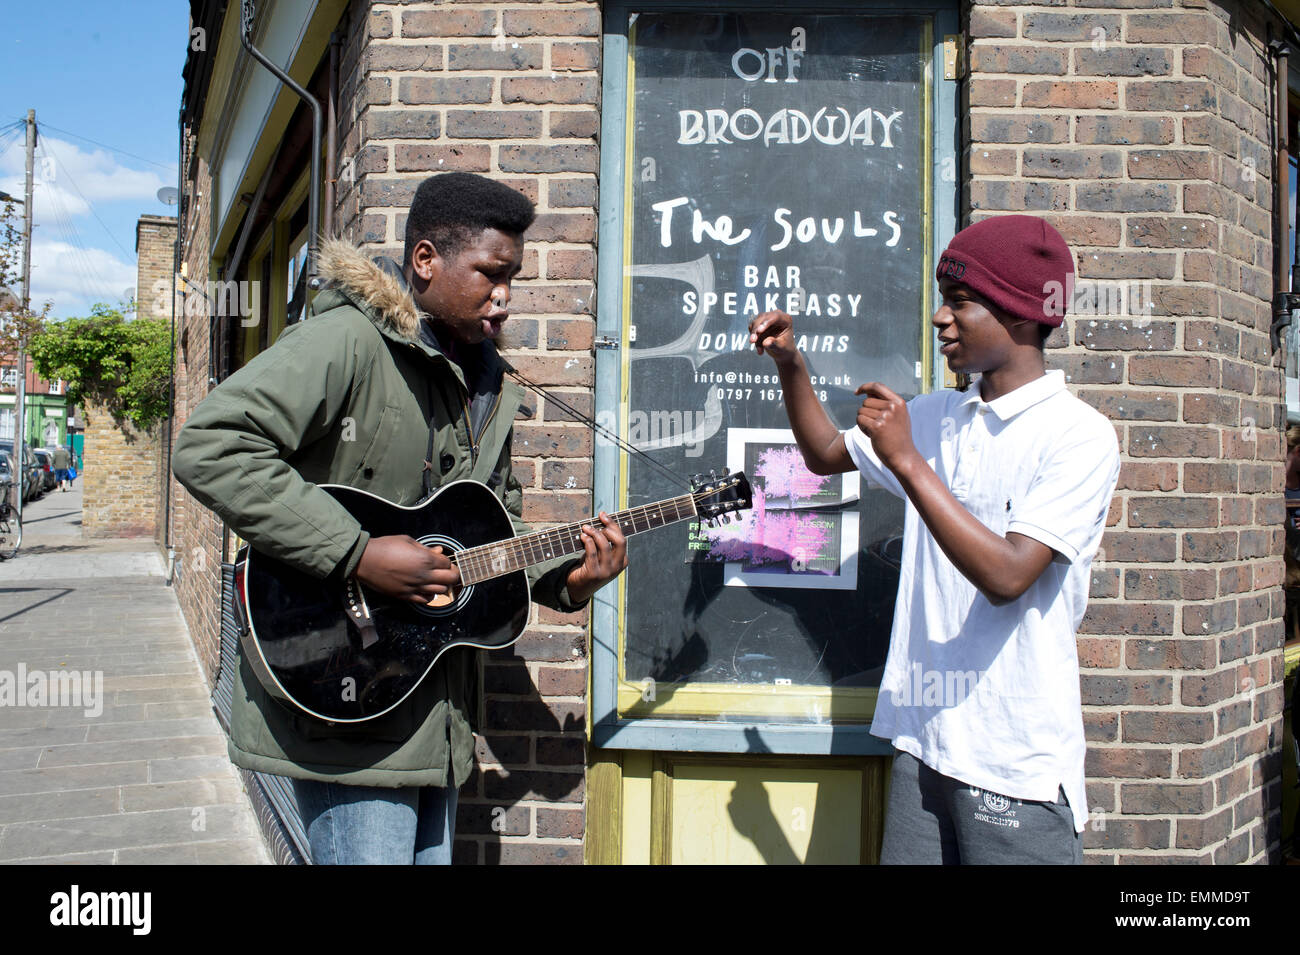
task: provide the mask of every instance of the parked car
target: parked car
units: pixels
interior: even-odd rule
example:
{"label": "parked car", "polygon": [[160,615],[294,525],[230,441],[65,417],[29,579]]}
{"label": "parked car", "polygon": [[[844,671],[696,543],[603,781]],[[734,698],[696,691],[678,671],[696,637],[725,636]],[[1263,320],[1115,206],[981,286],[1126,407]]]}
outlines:
{"label": "parked car", "polygon": [[53,467],[53,453],[46,449],[35,449],[34,452],[41,466],[42,486],[42,492],[49,491],[57,487],[58,483],[57,474]]}
{"label": "parked car", "polygon": [[[23,473],[22,498],[24,503],[40,496],[43,492],[43,484],[39,462],[31,448],[24,441],[23,454]],[[12,439],[5,441],[0,441],[0,450],[8,452],[12,459],[14,455],[14,443]]]}

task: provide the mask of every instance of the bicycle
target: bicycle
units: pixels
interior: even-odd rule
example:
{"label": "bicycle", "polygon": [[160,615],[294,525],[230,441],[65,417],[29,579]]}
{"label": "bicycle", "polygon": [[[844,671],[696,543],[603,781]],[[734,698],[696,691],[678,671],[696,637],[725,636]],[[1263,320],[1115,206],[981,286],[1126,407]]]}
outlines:
{"label": "bicycle", "polygon": [[17,554],[22,538],[21,519],[17,510],[12,504],[13,486],[10,481],[0,482],[0,560],[9,560]]}

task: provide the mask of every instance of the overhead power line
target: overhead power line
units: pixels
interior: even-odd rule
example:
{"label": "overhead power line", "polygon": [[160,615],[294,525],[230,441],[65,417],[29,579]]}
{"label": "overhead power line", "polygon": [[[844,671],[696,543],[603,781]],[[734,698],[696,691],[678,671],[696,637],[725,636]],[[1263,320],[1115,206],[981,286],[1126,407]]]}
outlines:
{"label": "overhead power line", "polygon": [[129,156],[143,162],[149,163],[169,170],[174,168],[175,164],[162,163],[127,151],[54,126],[48,123],[42,122],[39,127],[59,132],[123,155]]}

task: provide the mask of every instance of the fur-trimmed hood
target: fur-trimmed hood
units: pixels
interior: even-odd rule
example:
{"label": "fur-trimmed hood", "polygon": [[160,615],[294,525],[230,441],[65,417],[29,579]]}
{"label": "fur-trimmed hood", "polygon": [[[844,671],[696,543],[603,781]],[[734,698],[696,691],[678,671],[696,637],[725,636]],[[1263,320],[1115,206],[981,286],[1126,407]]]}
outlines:
{"label": "fur-trimmed hood", "polygon": [[329,239],[322,244],[319,263],[320,275],[331,282],[337,291],[367,306],[377,324],[404,339],[418,340],[421,312],[414,300],[400,268],[390,260],[373,261],[364,250],[342,239]]}

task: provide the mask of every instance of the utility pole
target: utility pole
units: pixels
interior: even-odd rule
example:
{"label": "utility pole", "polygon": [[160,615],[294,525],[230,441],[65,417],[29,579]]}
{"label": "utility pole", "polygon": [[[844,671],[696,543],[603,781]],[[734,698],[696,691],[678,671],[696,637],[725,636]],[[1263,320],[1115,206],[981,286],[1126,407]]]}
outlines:
{"label": "utility pole", "polygon": [[[33,192],[34,154],[36,142],[36,129],[34,109],[28,109],[26,123],[26,162],[23,246],[24,250],[22,278],[21,320],[25,325],[30,309],[31,246],[33,221]],[[26,336],[20,336],[17,355],[18,373],[15,407],[14,466],[19,476],[16,508],[20,522],[23,502],[23,486],[26,475],[26,465],[24,452],[25,418]]]}

